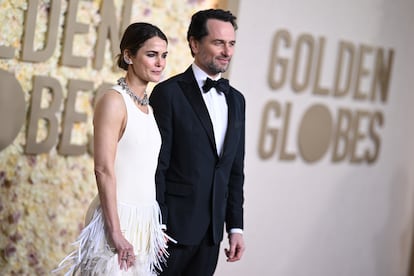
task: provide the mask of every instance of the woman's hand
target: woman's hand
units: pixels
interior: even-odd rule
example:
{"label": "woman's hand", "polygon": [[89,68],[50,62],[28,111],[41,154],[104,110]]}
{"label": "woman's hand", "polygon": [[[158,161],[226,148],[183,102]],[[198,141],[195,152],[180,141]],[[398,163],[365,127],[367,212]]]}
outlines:
{"label": "woman's hand", "polygon": [[135,261],[135,256],[134,252],[133,247],[125,238],[122,233],[119,232],[117,233],[112,234],[112,241],[118,255],[118,261],[121,270],[127,270],[134,265]]}

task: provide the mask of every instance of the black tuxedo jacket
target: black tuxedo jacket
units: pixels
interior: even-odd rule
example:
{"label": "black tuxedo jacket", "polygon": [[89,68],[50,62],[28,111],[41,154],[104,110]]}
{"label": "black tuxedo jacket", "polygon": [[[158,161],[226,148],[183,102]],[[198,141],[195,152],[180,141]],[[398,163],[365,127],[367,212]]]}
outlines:
{"label": "black tuxedo jacket", "polygon": [[236,228],[243,228],[243,200],[245,137],[245,101],[243,95],[232,86],[226,98],[228,109],[228,126],[223,147],[222,157],[217,154],[212,124],[206,107],[192,70],[190,66],[185,72],[156,85],[150,97],[150,104],[153,108],[155,117],[162,137],[162,143],[156,175],[157,200],[161,209],[163,223],[167,225],[167,232],[181,244],[188,245],[198,244],[209,229],[214,243],[219,243],[223,237],[224,222],[227,229]]}

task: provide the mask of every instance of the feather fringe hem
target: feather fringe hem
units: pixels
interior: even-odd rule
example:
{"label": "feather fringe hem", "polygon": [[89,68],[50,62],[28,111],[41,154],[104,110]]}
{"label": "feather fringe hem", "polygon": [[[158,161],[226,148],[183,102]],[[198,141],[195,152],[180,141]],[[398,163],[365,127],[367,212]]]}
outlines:
{"label": "feather fringe hem", "polygon": [[125,275],[141,276],[156,275],[158,271],[162,271],[162,265],[168,257],[166,238],[161,228],[160,222],[161,216],[158,204],[143,206],[137,206],[121,203],[117,206],[122,230],[126,238],[134,247],[134,251],[136,258],[135,265],[126,271],[121,270],[118,261],[118,256],[109,243],[105,229],[102,211],[99,206],[95,211],[91,220],[87,226],[83,229],[78,238],[73,244],[77,249],[64,258],[56,269],[51,272],[55,273],[60,271],[67,270],[64,276],[77,275]]}

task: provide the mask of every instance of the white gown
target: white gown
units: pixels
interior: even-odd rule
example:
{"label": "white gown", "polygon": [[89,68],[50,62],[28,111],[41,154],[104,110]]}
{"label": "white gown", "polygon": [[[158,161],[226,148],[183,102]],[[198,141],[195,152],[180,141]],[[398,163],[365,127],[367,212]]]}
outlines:
{"label": "white gown", "polygon": [[57,270],[68,269],[66,275],[77,273],[81,275],[128,275],[141,276],[156,275],[155,268],[159,268],[168,255],[166,251],[166,244],[160,222],[161,218],[160,210],[155,198],[155,173],[161,140],[151,107],[147,115],[138,109],[131,98],[120,85],[112,87],[124,97],[128,117],[125,130],[118,144],[115,165],[117,187],[118,213],[122,232],[127,240],[133,245],[136,258],[135,265],[127,271],[121,271],[118,262],[118,256],[108,241],[105,231],[103,215],[101,210],[98,195],[89,207],[86,217],[86,225],[75,243],[77,250],[73,252],[62,261]]}

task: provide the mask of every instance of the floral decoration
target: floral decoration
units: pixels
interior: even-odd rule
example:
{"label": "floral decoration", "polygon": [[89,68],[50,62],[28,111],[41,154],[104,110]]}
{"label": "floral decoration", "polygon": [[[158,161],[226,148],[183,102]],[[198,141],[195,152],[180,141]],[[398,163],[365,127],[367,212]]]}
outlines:
{"label": "floral decoration", "polygon": [[[71,244],[76,238],[83,226],[84,215],[89,203],[97,193],[93,170],[93,161],[91,155],[87,153],[79,156],[64,156],[58,153],[57,145],[48,153],[33,155],[25,154],[27,121],[13,142],[0,152],[0,275],[49,275],[51,270],[55,268],[61,259],[74,249]],[[97,70],[93,68],[91,58],[94,54],[96,31],[101,22],[100,9],[103,0],[79,1],[76,21],[90,26],[87,34],[75,35],[72,51],[78,56],[87,57],[89,61],[85,67],[77,68],[62,66],[60,62],[65,24],[65,19],[69,1],[61,1],[59,20],[58,41],[52,56],[44,62],[34,63],[22,61],[21,56],[25,23],[25,16],[29,6],[29,1],[17,0],[1,0],[0,5],[0,46],[11,47],[15,50],[13,58],[0,58],[0,70],[12,73],[25,93],[26,113],[30,112],[31,94],[34,76],[46,76],[58,80],[66,100],[68,80],[72,79],[93,81],[95,90],[105,81],[115,82],[123,73],[113,69],[115,58],[107,48],[102,69]],[[216,6],[217,1],[191,0],[186,1],[134,0],[131,21],[147,21],[159,26],[169,37],[169,53],[164,78],[183,71],[192,61],[186,40],[187,27],[192,14],[197,10]],[[87,122],[76,123],[72,129],[71,144],[85,144],[93,131],[91,120],[93,111],[94,91],[82,91],[76,99],[76,110],[87,115]],[[48,18],[52,1],[40,0],[37,9],[37,20],[34,42],[35,50],[43,49],[48,28]],[[41,140],[47,137],[48,125],[40,119],[37,139]],[[124,1],[114,0],[117,14],[120,16]],[[65,109],[62,103],[59,119],[59,134],[62,130],[62,115]],[[48,104],[50,97],[42,97],[42,106]]]}

